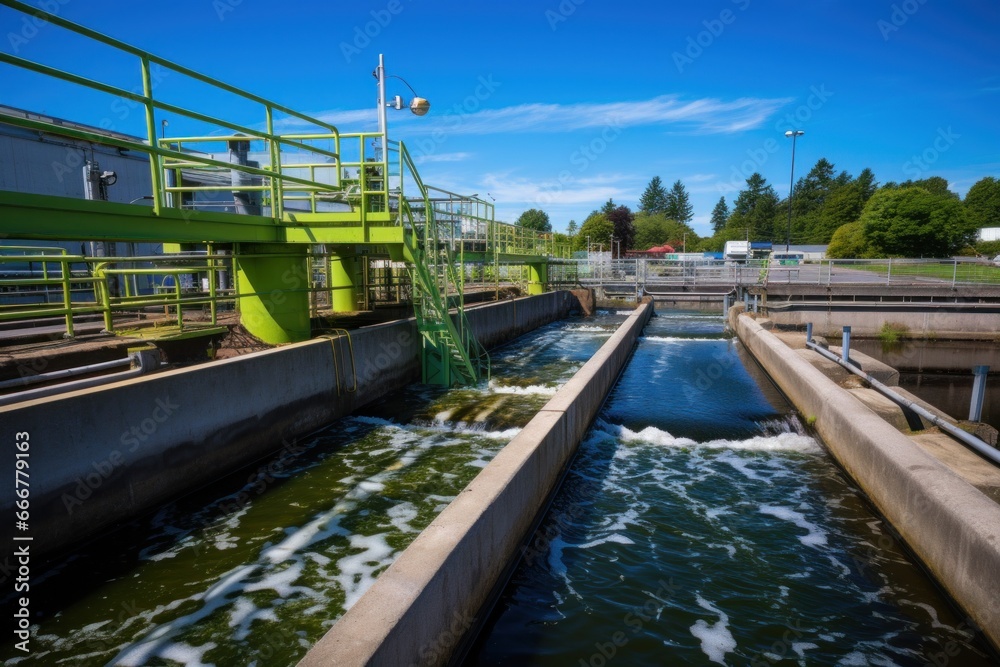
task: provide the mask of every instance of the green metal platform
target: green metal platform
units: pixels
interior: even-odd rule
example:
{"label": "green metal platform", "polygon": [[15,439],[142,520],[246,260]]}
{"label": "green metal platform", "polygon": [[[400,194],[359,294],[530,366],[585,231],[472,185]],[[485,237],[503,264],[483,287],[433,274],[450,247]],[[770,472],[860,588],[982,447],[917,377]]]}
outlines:
{"label": "green metal platform", "polygon": [[[384,122],[380,133],[342,133],[335,126],[237,88],[17,0],[0,0],[1,4],[136,58],[139,84],[129,90],[1,52],[0,61],[48,80],[66,82],[136,103],[145,112],[145,137],[130,138],[81,125],[57,123],[34,117],[0,116],[0,122],[30,130],[108,146],[148,158],[153,206],[0,191],[0,236],[27,240],[152,242],[207,245],[231,244],[241,322],[254,336],[275,345],[309,338],[310,293],[306,285],[312,248],[323,246],[330,259],[333,309],[348,310],[358,302],[358,264],[373,255],[407,263],[411,278],[413,304],[423,341],[423,381],[443,385],[473,383],[489,375],[489,357],[470,332],[463,310],[466,265],[491,266],[498,276],[500,265],[529,267],[528,293],[544,292],[548,260],[569,254],[548,235],[496,221],[492,203],[424,185],[404,143],[388,139]],[[154,68],[166,70],[239,97],[260,109],[259,124],[253,126],[215,117],[154,97]],[[198,136],[156,136],[165,114],[204,128]],[[237,212],[206,211],[201,199],[231,195]],[[309,132],[278,133],[281,119],[293,119]],[[102,289],[103,272],[95,283],[95,291]],[[208,295],[214,312],[216,295]]]}

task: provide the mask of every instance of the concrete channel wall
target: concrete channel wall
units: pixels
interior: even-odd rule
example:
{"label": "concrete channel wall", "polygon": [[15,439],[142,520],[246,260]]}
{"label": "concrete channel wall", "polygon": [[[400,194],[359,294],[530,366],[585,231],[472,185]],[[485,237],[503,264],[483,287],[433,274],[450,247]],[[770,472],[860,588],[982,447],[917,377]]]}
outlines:
{"label": "concrete channel wall", "polygon": [[922,449],[753,320],[733,309],[730,323],[740,339],[806,419],[815,419],[815,427],[828,449],[920,559],[995,646],[1000,646],[1000,599],[996,594],[1000,573],[1000,506]]}
{"label": "concrete channel wall", "polygon": [[607,342],[437,518],[411,544],[364,595],[305,656],[299,667],[436,665],[446,663],[484,606],[493,588],[519,548],[630,355],[636,341],[652,312],[652,303],[642,303]]}
{"label": "concrete channel wall", "polygon": [[851,326],[855,336],[875,337],[885,323],[901,326],[912,336],[993,340],[1000,329],[1000,307],[995,304],[924,304],[904,303],[900,304],[835,302],[802,304],[793,302],[782,304],[768,301],[767,313],[770,320],[781,326],[803,327],[808,323],[813,323],[815,332],[819,335],[837,337],[844,326]]}
{"label": "concrete channel wall", "polygon": [[[30,531],[33,554],[51,552],[91,536],[103,528],[138,515],[169,499],[207,484],[224,475],[263,458],[261,475],[280,471],[296,455],[295,439],[420,378],[420,339],[414,318],[353,330],[348,337],[314,340],[244,356],[162,373],[34,401],[0,407],[0,422],[8,434],[27,433],[30,447]],[[564,318],[579,304],[571,293],[563,291],[480,306],[468,311],[468,320],[478,338],[490,346],[501,344],[549,322]],[[12,520],[0,528],[0,563],[12,550]],[[15,497],[12,483],[0,499],[0,515],[13,516]]]}

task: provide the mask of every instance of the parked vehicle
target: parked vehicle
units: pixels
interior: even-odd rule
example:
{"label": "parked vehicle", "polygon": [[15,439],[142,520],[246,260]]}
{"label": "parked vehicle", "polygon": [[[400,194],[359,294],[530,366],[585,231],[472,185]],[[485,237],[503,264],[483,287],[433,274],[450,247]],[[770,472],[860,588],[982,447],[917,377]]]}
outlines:
{"label": "parked vehicle", "polygon": [[724,259],[728,262],[744,262],[749,258],[750,250],[750,244],[746,241],[726,241],[724,248]]}

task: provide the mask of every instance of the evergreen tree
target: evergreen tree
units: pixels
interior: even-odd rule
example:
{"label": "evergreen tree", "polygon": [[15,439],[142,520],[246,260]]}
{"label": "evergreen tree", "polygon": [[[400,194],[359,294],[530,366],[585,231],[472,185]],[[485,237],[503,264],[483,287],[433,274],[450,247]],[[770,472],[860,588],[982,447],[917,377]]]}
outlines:
{"label": "evergreen tree", "polygon": [[606,216],[610,215],[617,207],[612,198],[609,199],[602,207],[598,212]]}
{"label": "evergreen tree", "polygon": [[634,216],[630,209],[626,206],[618,206],[611,213],[606,216],[612,223],[614,227],[614,235],[615,247],[612,248],[613,256],[620,257],[620,254],[633,247],[635,237],[634,220]]}
{"label": "evergreen tree", "polygon": [[740,232],[735,238],[742,238],[744,233],[749,234],[751,240],[775,241],[774,223],[777,212],[778,198],[773,188],[760,173],[755,172],[746,181],[747,187],[739,193],[734,204],[734,209],[726,229],[732,233]]}
{"label": "evergreen tree", "polygon": [[720,197],[712,212],[711,221],[713,232],[717,234],[724,228],[728,220],[730,213],[725,197]]}
{"label": "evergreen tree", "polygon": [[668,197],[667,193],[663,187],[659,176],[654,176],[649,183],[646,189],[640,198],[639,209],[642,212],[648,214],[654,214],[666,212],[668,205]]}
{"label": "evergreen tree", "polygon": [[685,224],[690,222],[693,218],[693,207],[690,202],[689,196],[681,180],[677,180],[673,185],[670,191],[666,196],[667,202],[665,212],[668,218]]}
{"label": "evergreen tree", "polygon": [[572,237],[576,235],[578,228],[577,224],[575,220],[570,220],[567,226],[567,232],[568,236]]}

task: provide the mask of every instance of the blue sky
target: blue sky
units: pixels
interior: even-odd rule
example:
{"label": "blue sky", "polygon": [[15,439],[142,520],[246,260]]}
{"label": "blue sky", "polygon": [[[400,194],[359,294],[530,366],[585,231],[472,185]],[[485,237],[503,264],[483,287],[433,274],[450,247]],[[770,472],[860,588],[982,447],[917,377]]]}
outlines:
{"label": "blue sky", "polygon": [[[797,143],[796,178],[823,156],[852,174],[870,166],[881,182],[940,175],[962,196],[979,177],[1000,175],[1000,3],[983,0],[715,0],[708,2],[565,0],[499,2],[404,0],[346,3],[249,0],[176,0],[168,4],[110,0],[34,0],[35,6],[57,7],[60,15],[296,109],[334,121],[345,133],[376,128],[374,69],[380,52],[385,54],[388,72],[404,77],[433,107],[425,118],[390,110],[390,134],[411,147],[425,182],[460,192],[495,197],[498,218],[511,221],[529,207],[546,209],[558,231],[572,218],[579,222],[610,197],[634,208],[651,176],[684,181],[694,203],[696,232],[707,233],[710,211],[721,195],[731,204],[745,177],[759,170],[783,197],[788,191],[791,147],[783,132],[793,127],[807,132]],[[135,61],[83,45],[53,25],[28,26],[11,10],[0,7],[0,49],[132,89],[139,83]],[[97,125],[110,116],[116,130],[143,134],[141,116],[108,103],[0,66],[0,103]],[[165,77],[157,93],[251,125],[260,117],[232,100],[215,98],[182,77]],[[410,96],[404,85],[393,80],[388,93]]]}

